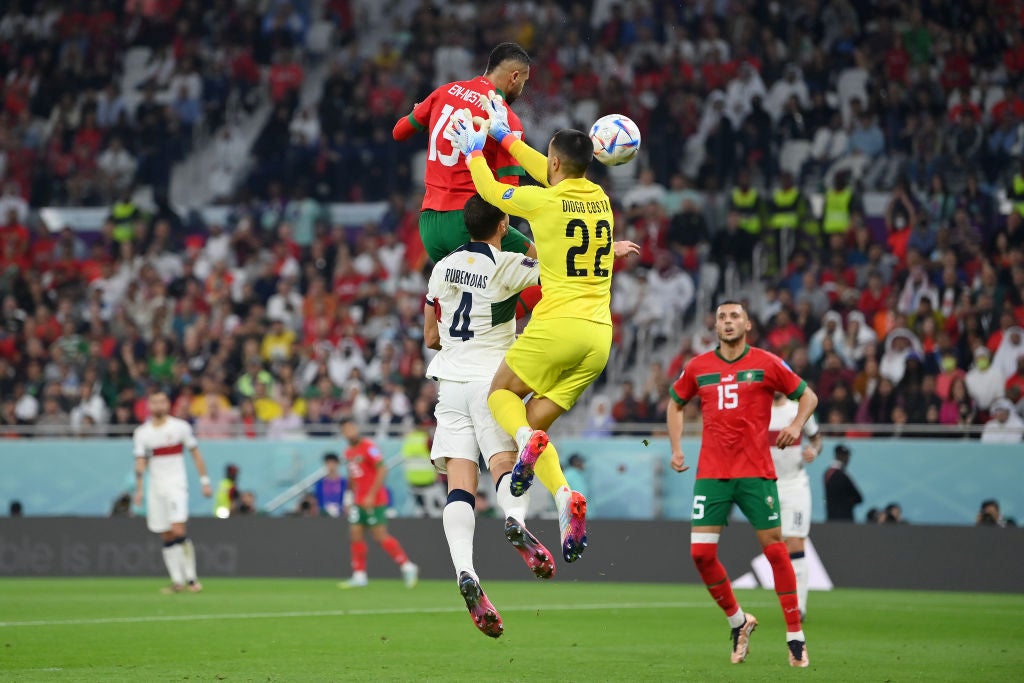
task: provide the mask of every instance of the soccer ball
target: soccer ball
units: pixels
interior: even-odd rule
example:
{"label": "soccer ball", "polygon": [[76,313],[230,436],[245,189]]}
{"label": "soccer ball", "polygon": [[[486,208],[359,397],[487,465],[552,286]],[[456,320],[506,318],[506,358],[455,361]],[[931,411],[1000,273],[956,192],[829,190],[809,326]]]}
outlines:
{"label": "soccer ball", "polygon": [[618,166],[629,162],[635,157],[639,149],[641,141],[641,134],[636,124],[629,118],[620,114],[611,114],[600,118],[590,127],[590,136],[594,149],[594,156],[598,161],[607,166]]}

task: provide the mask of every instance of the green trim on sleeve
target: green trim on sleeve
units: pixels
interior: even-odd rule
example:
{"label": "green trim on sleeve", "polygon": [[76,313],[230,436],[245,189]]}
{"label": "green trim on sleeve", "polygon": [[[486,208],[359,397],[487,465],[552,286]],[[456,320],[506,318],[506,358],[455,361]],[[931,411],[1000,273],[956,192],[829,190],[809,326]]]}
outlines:
{"label": "green trim on sleeve", "polygon": [[801,380],[801,381],[797,388],[787,396],[791,400],[798,400],[803,394],[807,387],[806,381]]}
{"label": "green trim on sleeve", "polygon": [[422,125],[414,118],[413,113],[410,113],[407,118],[409,122],[416,130],[420,132],[424,132],[427,130],[426,126]]}
{"label": "green trim on sleeve", "polygon": [[669,391],[671,397],[678,405],[683,406],[688,402],[679,397],[679,396],[674,388],[674,386],[670,386]]}
{"label": "green trim on sleeve", "polygon": [[495,170],[495,174],[497,178],[501,178],[511,176],[525,176],[527,171],[521,166],[504,166],[506,167],[501,167]]}

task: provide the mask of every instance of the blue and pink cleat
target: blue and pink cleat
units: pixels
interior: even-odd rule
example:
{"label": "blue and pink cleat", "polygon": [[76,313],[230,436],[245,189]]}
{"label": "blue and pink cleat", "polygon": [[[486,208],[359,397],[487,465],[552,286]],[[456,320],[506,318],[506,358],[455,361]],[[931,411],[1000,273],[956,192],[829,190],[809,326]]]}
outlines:
{"label": "blue and pink cleat", "polygon": [[510,489],[513,496],[518,497],[522,496],[531,486],[535,471],[535,466],[537,461],[546,448],[549,442],[548,436],[544,430],[532,430],[527,437],[526,428],[522,428],[517,436],[517,442],[520,446],[520,451],[515,465],[512,471],[510,481]]}
{"label": "blue and pink cleat", "polygon": [[563,556],[566,562],[570,563],[578,560],[587,547],[586,522],[586,514],[587,502],[585,497],[580,492],[572,491],[568,503],[560,510],[559,517]]}

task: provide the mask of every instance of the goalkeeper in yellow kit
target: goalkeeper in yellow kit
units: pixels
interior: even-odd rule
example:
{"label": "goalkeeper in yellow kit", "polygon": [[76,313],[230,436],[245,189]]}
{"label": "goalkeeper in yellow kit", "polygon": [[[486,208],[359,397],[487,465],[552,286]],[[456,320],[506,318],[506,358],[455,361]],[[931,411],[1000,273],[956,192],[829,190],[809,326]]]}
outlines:
{"label": "goalkeeper in yellow kit", "polygon": [[[512,494],[521,496],[531,484],[534,472],[554,496],[559,515],[563,556],[568,563],[577,560],[586,547],[586,498],[569,488],[556,453],[545,432],[558,417],[572,407],[585,389],[603,372],[608,359],[612,337],[610,303],[612,262],[619,248],[628,253],[636,248],[629,243],[613,245],[613,216],[610,201],[602,188],[583,177],[593,155],[593,144],[584,132],[562,129],[552,137],[546,158],[510,133],[503,101],[491,92],[488,110],[489,120],[472,119],[468,110],[454,117],[445,134],[465,155],[477,191],[486,201],[509,214],[529,219],[538,255],[543,295],[523,335],[516,340],[494,376],[488,403],[497,422],[515,438],[520,450],[511,480]],[[495,181],[480,150],[490,133],[542,187],[510,187]],[[532,393],[531,399],[524,405],[523,398]]]}

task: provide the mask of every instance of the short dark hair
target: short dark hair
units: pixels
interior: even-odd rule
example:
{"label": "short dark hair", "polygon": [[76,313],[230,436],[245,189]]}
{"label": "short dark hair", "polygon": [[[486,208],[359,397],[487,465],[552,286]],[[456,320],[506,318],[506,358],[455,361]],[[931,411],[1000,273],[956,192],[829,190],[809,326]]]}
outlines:
{"label": "short dark hair", "polygon": [[498,229],[498,225],[505,216],[503,211],[485,201],[479,194],[474,194],[466,202],[464,206],[464,221],[468,232],[471,238],[476,241],[486,241],[495,235]]}
{"label": "short dark hair", "polygon": [[504,42],[497,45],[490,53],[485,71],[485,74],[492,73],[498,66],[507,61],[511,61],[528,67],[532,62],[531,58],[525,49],[517,43],[513,42]]}
{"label": "short dark hair", "polygon": [[552,150],[560,160],[568,176],[573,177],[582,177],[588,168],[594,152],[593,144],[589,137],[581,131],[569,129],[564,129],[556,132],[552,138],[551,143]]}
{"label": "short dark hair", "polygon": [[327,452],[323,457],[323,462],[340,462],[339,456],[335,453],[331,452]]}

